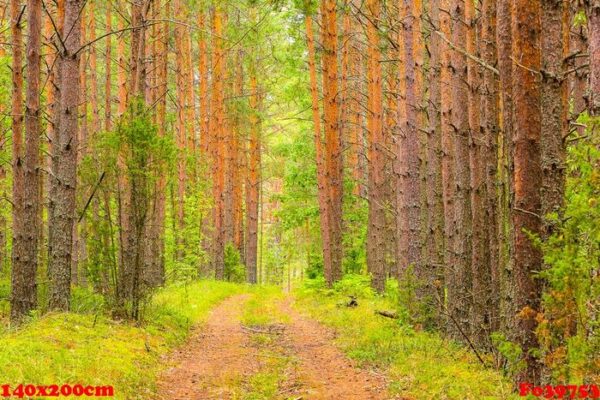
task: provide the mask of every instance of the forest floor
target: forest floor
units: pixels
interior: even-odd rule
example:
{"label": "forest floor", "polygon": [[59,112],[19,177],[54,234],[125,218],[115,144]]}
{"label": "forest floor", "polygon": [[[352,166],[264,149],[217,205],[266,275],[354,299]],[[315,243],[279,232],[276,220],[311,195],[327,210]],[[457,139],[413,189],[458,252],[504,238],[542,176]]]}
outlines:
{"label": "forest floor", "polygon": [[[146,308],[142,324],[113,320],[101,296],[82,289],[74,291],[71,313],[51,313],[31,317],[27,324],[17,329],[7,326],[9,282],[0,281],[0,382],[9,384],[32,383],[45,385],[75,382],[114,387],[116,400],[181,399],[276,400],[363,400],[415,399],[424,400],[516,400],[511,382],[493,367],[493,355],[485,355],[486,367],[463,345],[445,339],[435,332],[423,331],[410,320],[409,313],[401,305],[402,292],[392,286],[384,297],[373,294],[367,278],[360,276],[347,276],[332,289],[326,288],[323,279],[306,280],[289,294],[274,286],[254,286],[206,280],[170,286],[157,291]],[[376,310],[395,310],[400,318],[393,319],[382,317]],[[358,304],[347,306],[351,295]]]}
{"label": "forest floor", "polygon": [[165,359],[170,367],[160,376],[158,384],[158,398],[174,400],[181,399],[311,399],[368,400],[389,399],[386,377],[374,371],[359,368],[333,344],[334,332],[294,310],[292,297],[281,295],[258,295],[240,294],[227,299],[211,312],[205,324],[195,329],[187,342]]}

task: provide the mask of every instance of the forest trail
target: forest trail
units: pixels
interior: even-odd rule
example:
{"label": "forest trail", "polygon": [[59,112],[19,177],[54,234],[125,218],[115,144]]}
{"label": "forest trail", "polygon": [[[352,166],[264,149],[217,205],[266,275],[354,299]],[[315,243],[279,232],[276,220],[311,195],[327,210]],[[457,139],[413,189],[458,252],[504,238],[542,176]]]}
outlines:
{"label": "forest trail", "polygon": [[[331,342],[335,335],[332,331],[301,315],[292,306],[293,299],[289,296],[275,306],[278,311],[290,318],[283,324],[274,324],[256,327],[243,325],[243,311],[251,295],[237,295],[226,300],[212,311],[206,323],[195,331],[187,343],[170,356],[169,363],[171,367],[165,371],[159,380],[158,399],[170,400],[247,399],[342,400],[388,400],[386,379],[381,375],[358,368]],[[253,390],[253,383],[263,386],[270,376],[274,381],[274,390],[268,393],[262,392],[259,397]]]}

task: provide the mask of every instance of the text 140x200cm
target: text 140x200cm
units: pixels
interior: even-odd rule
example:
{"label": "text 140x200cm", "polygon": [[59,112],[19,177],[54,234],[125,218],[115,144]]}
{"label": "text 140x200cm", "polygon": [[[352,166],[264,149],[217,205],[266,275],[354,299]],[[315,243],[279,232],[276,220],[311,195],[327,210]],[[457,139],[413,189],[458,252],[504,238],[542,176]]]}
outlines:
{"label": "text 140x200cm", "polygon": [[79,384],[47,385],[21,384],[14,386],[8,384],[0,385],[0,397],[8,398],[13,397],[19,398],[40,397],[114,397],[114,390],[113,386],[96,386]]}

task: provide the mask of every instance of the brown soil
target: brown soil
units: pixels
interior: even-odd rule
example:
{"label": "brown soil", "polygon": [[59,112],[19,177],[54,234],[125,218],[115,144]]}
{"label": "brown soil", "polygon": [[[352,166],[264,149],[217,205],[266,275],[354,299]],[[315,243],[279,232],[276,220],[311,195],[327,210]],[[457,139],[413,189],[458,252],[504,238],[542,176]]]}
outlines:
{"label": "brown soil", "polygon": [[250,375],[258,367],[254,349],[250,346],[248,337],[240,328],[240,319],[243,306],[248,296],[241,295],[232,297],[222,303],[212,311],[205,325],[195,331],[186,345],[173,354],[170,363],[176,365],[164,372],[159,382],[159,399],[170,400],[223,399],[231,398],[229,387],[234,386],[234,382]]}
{"label": "brown soil", "polygon": [[383,376],[375,372],[357,368],[332,342],[335,337],[334,332],[324,327],[315,321],[302,316],[291,307],[288,300],[283,305],[284,310],[290,317],[290,322],[283,340],[300,361],[299,372],[299,378],[303,381],[305,389],[301,399],[320,400],[379,400],[392,399],[387,394],[387,382]]}
{"label": "brown soil", "polygon": [[[241,311],[248,296],[243,295],[232,297],[213,310],[204,326],[195,331],[188,343],[172,355],[169,361],[173,366],[165,371],[159,381],[158,399],[168,400],[238,399],[230,389],[242,385],[261,368],[261,354],[252,336],[257,334],[255,329],[242,327],[240,323]],[[358,368],[331,342],[334,336],[332,331],[301,315],[290,306],[290,299],[281,304],[282,311],[290,316],[290,322],[283,327],[277,325],[276,341],[271,348],[294,360],[281,379],[280,393],[272,399],[312,400],[388,400],[386,379],[379,374]]]}

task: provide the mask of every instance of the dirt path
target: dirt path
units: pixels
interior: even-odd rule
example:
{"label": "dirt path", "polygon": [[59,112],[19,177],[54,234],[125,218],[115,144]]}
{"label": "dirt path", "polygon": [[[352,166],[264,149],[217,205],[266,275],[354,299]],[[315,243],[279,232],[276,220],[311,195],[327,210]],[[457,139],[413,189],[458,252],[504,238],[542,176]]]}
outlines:
{"label": "dirt path", "polygon": [[247,299],[248,295],[239,295],[227,299],[212,311],[206,324],[195,331],[187,344],[176,352],[170,360],[175,366],[167,370],[159,381],[159,399],[170,400],[221,399],[231,399],[231,392],[229,388],[235,387],[238,380],[250,375],[257,367],[255,350],[249,344],[249,338],[240,328],[240,321],[243,305]]}
{"label": "dirt path", "polygon": [[337,348],[332,343],[335,334],[329,329],[322,326],[315,321],[302,316],[291,307],[289,298],[281,305],[285,313],[289,316],[291,321],[285,335],[284,340],[300,362],[299,374],[306,387],[305,394],[301,399],[322,400],[382,400],[391,399],[387,395],[387,385],[385,380],[381,375],[358,368]]}
{"label": "dirt path", "polygon": [[[271,333],[269,327],[246,328],[241,325],[242,310],[249,296],[243,295],[230,298],[212,311],[205,326],[197,330],[187,344],[174,354],[169,361],[173,366],[166,371],[159,380],[159,399],[172,400],[228,399],[233,400],[252,398],[283,400],[388,400],[385,379],[381,376],[358,368],[338,349],[332,343],[333,333],[316,322],[302,316],[292,308],[290,298],[280,304],[281,311],[289,317],[289,322],[284,326],[277,324],[276,334]],[[268,364],[264,360],[265,351],[287,361],[285,367],[277,371],[278,393],[260,397],[244,396],[251,380],[260,374],[264,374]],[[267,332],[270,341],[259,340],[262,332]]]}

